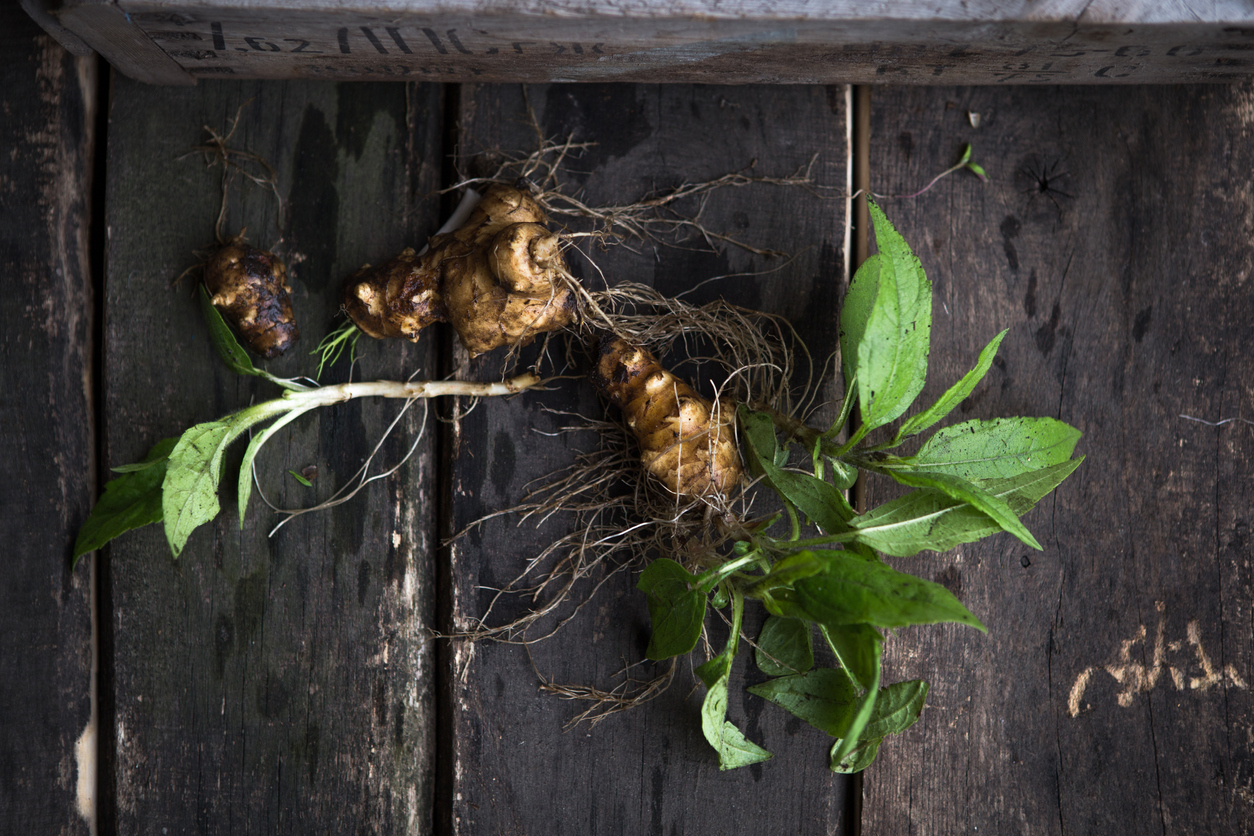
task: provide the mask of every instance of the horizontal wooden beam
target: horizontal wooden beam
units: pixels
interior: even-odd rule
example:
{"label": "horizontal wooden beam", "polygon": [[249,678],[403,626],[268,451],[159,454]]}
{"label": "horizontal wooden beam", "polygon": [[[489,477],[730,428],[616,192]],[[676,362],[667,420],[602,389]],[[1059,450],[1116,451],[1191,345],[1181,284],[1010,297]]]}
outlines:
{"label": "horizontal wooden beam", "polygon": [[[468,0],[435,3],[394,0],[229,0],[104,1],[73,0],[60,12],[62,22],[98,49],[122,72],[145,81],[173,83],[192,78],[260,78],[407,79],[453,81],[622,81],[741,83],[1088,84],[1229,81],[1254,76],[1254,9],[1247,4],[1218,2],[1196,11],[1184,4],[1093,2],[945,3],[925,9],[905,2],[807,4],[709,0],[539,3],[517,0],[493,4],[490,11]],[[112,10],[109,32],[94,28]]]}

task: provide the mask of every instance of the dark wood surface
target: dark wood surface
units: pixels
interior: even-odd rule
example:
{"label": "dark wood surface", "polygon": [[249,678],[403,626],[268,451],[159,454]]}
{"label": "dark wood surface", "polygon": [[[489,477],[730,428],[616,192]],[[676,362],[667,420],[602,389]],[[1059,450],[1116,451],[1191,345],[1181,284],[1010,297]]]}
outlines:
{"label": "dark wood surface", "polygon": [[[1216,428],[1189,420],[1253,419],[1254,213],[1249,181],[1254,159],[1254,88],[1212,88],[875,90],[872,96],[871,186],[879,192],[906,192],[969,141],[992,178],[986,185],[967,175],[914,200],[884,201],[936,284],[931,390],[938,392],[971,366],[980,347],[1001,328],[1011,328],[987,381],[963,404],[961,418],[1029,414],[1055,416],[1083,430],[1081,470],[1025,519],[1046,549],[1035,553],[1006,535],[947,554],[895,562],[952,588],[989,627],[988,637],[954,627],[913,628],[888,645],[895,676],[924,676],[934,683],[924,717],[866,773],[864,829],[870,833],[1248,833],[1254,826],[1250,790],[1254,767],[1248,735],[1254,717],[1250,555],[1252,427],[1238,420]],[[967,113],[980,113],[980,127],[972,130]]]}
{"label": "dark wood surface", "polygon": [[92,719],[91,566],[71,571],[71,543],[92,504],[94,484],[93,323],[95,319],[88,248],[96,95],[96,61],[72,57],[11,4],[0,10],[0,175],[0,358],[4,370],[0,409],[0,451],[8,472],[0,488],[0,538],[6,545],[0,595],[0,833],[88,833],[93,787],[90,772],[95,755]]}
{"label": "dark wood surface", "polygon": [[[932,392],[959,376],[998,329],[1010,327],[998,363],[958,416],[1054,415],[1084,430],[1082,470],[1026,519],[1046,549],[1031,553],[1009,537],[897,564],[947,585],[991,628],[987,636],[946,626],[908,629],[889,641],[889,678],[928,677],[933,689],[921,722],[885,747],[865,777],[861,829],[868,833],[1244,833],[1253,829],[1250,683],[1254,682],[1250,557],[1251,427],[1239,420],[1215,427],[1180,417],[1251,420],[1254,91],[1248,86],[1194,88],[874,88],[870,180],[878,193],[912,192],[972,142],[992,181],[957,175],[918,199],[882,202],[936,282]],[[543,435],[568,422],[545,408],[597,414],[598,404],[583,382],[569,380],[549,393],[484,403],[449,425],[450,404],[432,412],[414,459],[340,508],[296,519],[267,539],[274,518],[255,494],[242,532],[227,487],[220,521],[197,532],[176,562],[157,527],[128,535],[101,554],[100,832],[849,833],[856,786],[825,771],[822,735],[733,691],[731,716],[777,757],[742,772],[719,773],[697,726],[699,699],[686,666],[663,698],[592,728],[562,729],[581,706],[538,691],[539,680],[603,686],[643,653],[648,617],[630,574],[616,576],[563,632],[536,647],[431,641],[428,630],[463,627],[551,532],[502,520],[442,549],[440,539],[480,514],[515,502],[527,482],[569,459],[573,440]],[[490,149],[528,150],[536,141],[519,87],[215,82],[188,89],[151,88],[115,77],[109,100],[98,293],[103,317],[93,338],[87,238],[93,92],[90,71],[28,28],[5,54],[6,133],[17,151],[3,160],[5,393],[2,437],[18,475],[3,497],[5,534],[16,544],[0,599],[0,831],[87,832],[75,806],[74,744],[90,721],[90,571],[69,572],[68,548],[96,483],[93,421],[102,425],[102,465],[135,461],[158,439],[275,393],[267,383],[233,377],[212,354],[183,271],[212,240],[220,174],[185,152],[244,108],[234,141],[276,164],[285,213],[258,187],[235,187],[226,226],[292,259],[304,342],[271,370],[290,375],[312,368],[305,352],[332,323],[340,284],[358,266],[424,240],[450,201],[434,193],[460,170],[477,173]],[[844,88],[589,86],[528,87],[527,99],[545,136],[599,141],[570,171],[590,202],[629,200],[648,190],[746,167],[786,175],[818,153],[818,180],[844,188],[846,99]],[[707,222],[797,258],[775,272],[703,286],[698,302],[718,294],[791,317],[819,358],[832,346],[831,313],[844,283],[845,202],[757,186],[711,197]],[[280,505],[308,505],[348,479],[398,407],[362,402],[301,419],[261,454],[259,488]],[[707,277],[781,265],[735,249],[595,253],[606,274],[680,291]],[[366,345],[355,378],[499,374],[498,360],[469,361],[440,333],[417,347]],[[383,447],[382,460],[396,462],[420,431],[415,413]],[[286,474],[313,463],[320,473],[311,490]],[[52,330],[43,307],[65,312]]]}
{"label": "dark wood surface", "polygon": [[[648,613],[632,572],[617,575],[559,634],[529,649],[503,643],[455,644],[451,653],[452,780],[450,833],[733,833],[748,819],[760,833],[834,833],[845,832],[845,779],[826,770],[824,735],[743,694],[747,666],[738,663],[729,716],[777,757],[770,762],[722,774],[700,731],[701,690],[686,661],[665,695],[598,724],[562,732],[564,724],[587,706],[538,692],[537,672],[553,683],[611,688],[623,667],[642,661],[648,638]],[[791,318],[818,358],[836,347],[835,311],[844,271],[845,96],[844,88],[539,86],[523,88],[487,85],[464,89],[461,110],[463,164],[473,168],[476,154],[535,147],[536,134],[527,122],[530,107],[544,137],[596,142],[596,146],[569,163],[568,188],[592,206],[628,202],[655,190],[719,177],[757,163],[755,174],[786,177],[818,155],[812,172],[818,185],[837,187],[828,200],[798,188],[761,185],[713,193],[701,217],[711,230],[795,256],[763,258],[728,245],[713,251],[698,239],[672,247],[590,251],[608,282],[636,281],[677,294],[708,278],[740,275],[702,287],[688,299],[699,304],[719,297]],[[604,413],[587,382],[578,379],[547,395],[484,403],[455,425],[455,446],[450,446],[453,530],[519,501],[528,483],[570,460],[570,445],[593,443],[591,436],[551,436],[577,419],[544,413],[544,407],[594,416]],[[557,533],[501,517],[452,545],[452,626],[463,630],[480,615],[494,589],[510,581]],[[458,376],[479,379],[497,374],[498,360],[486,357],[461,365]],[[572,256],[572,264],[593,288],[601,283],[595,271]],[[632,670],[641,680],[657,674],[659,665]]]}
{"label": "dark wood surface", "polygon": [[[264,507],[259,492],[281,507],[307,507],[347,483],[399,409],[399,403],[351,403],[295,421],[263,449],[257,465],[258,484],[242,531],[235,510],[234,476],[224,478],[223,512],[214,524],[196,532],[176,562],[158,526],[130,534],[108,550],[113,717],[111,790],[118,832],[139,832],[158,822],[172,832],[424,832],[430,819],[433,755],[434,656],[428,634],[433,613],[433,420],[410,463],[334,512],[301,516],[268,538],[278,518]],[[279,250],[293,265],[295,310],[305,338],[269,369],[284,376],[314,371],[308,352],[334,323],[342,280],[363,263],[393,256],[436,216],[441,155],[441,90],[434,87],[211,83],[192,88],[155,88],[116,78],[109,119],[108,222],[104,366],[108,464],[137,461],[156,440],[279,393],[270,383],[233,376],[212,352],[189,281],[170,284],[213,239],[221,173],[186,153],[203,139],[202,125],[222,131],[244,106],[231,144],[262,156],[276,168],[285,210],[281,224],[269,192],[236,184],[227,218],[228,232],[246,226],[254,244]],[[430,347],[364,346],[359,377],[429,376]],[[422,426],[415,409],[382,448],[380,464],[397,463]],[[313,489],[301,486],[287,471],[318,467]],[[242,450],[228,456],[227,473],[236,473]],[[327,379],[348,379],[343,363]]]}

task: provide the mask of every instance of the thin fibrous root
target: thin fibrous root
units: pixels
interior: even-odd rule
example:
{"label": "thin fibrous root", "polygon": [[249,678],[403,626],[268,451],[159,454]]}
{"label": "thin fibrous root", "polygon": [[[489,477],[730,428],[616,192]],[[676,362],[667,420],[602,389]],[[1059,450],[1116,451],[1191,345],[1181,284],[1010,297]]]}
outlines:
{"label": "thin fibrous root", "polygon": [[226,244],[223,232],[230,184],[238,174],[273,193],[277,203],[278,225],[282,229],[283,219],[283,201],[277,185],[277,172],[262,156],[248,150],[233,148],[228,145],[239,125],[243,109],[251,103],[251,99],[241,104],[230,124],[230,128],[224,135],[206,125],[202,128],[210,137],[204,144],[194,147],[191,153],[201,153],[210,167],[220,163],[223,167],[220,210],[215,225],[215,236],[219,244]]}
{"label": "thin fibrous root", "polygon": [[541,681],[540,690],[563,699],[592,702],[590,706],[566,722],[565,729],[569,730],[586,721],[590,729],[614,714],[634,708],[655,698],[665,692],[673,681],[677,665],[674,657],[659,674],[651,678],[642,680],[632,677],[630,670],[641,663],[627,667],[619,673],[621,681],[607,691],[593,686],[558,684],[547,679],[536,668],[536,675]]}

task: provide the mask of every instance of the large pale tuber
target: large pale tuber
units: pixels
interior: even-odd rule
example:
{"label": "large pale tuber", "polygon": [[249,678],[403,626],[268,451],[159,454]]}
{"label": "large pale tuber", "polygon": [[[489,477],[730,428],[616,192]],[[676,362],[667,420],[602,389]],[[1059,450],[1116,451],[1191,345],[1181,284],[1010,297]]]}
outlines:
{"label": "large pale tuber", "polygon": [[204,280],[213,304],[237,330],[247,347],[267,360],[277,357],[298,340],[299,333],[295,323],[285,265],[277,256],[236,239],[222,247],[205,266]]}
{"label": "large pale tuber", "polygon": [[617,337],[602,339],[595,371],[591,377],[594,384],[611,402],[622,410],[627,425],[640,443],[642,466],[680,499],[710,498],[729,493],[741,479],[742,466],[734,435],[735,407],[722,401],[714,402],[703,397],[690,386],[662,367],[649,351]]}
{"label": "large pale tuber", "polygon": [[575,315],[573,292],[559,277],[567,273],[557,236],[546,229],[544,212],[528,193],[500,184],[489,187],[464,225],[454,231],[432,237],[428,251],[418,256],[411,248],[379,268],[366,267],[353,276],[347,287],[343,306],[362,331],[376,337],[402,337],[416,342],[423,327],[437,321],[449,321],[472,356],[503,346],[524,345],[540,333],[556,330],[572,322]]}

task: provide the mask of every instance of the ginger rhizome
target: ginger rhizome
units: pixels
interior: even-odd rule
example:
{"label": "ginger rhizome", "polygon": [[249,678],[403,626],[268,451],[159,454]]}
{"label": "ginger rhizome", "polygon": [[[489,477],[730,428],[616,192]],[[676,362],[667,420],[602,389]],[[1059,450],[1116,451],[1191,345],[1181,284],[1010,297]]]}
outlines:
{"label": "ginger rhizome", "polygon": [[266,359],[273,359],[286,351],[299,337],[292,306],[286,266],[275,254],[246,244],[238,237],[220,248],[204,266],[204,280],[213,304],[236,329],[249,349]]}
{"label": "ginger rhizome", "polygon": [[729,494],[742,476],[741,458],[734,435],[735,407],[723,401],[711,401],[701,396],[689,385],[661,366],[648,350],[616,337],[602,339],[592,382],[609,401],[622,410],[625,423],[640,444],[642,466],[680,499],[688,500]]}
{"label": "ginger rhizome", "polygon": [[558,236],[547,229],[545,213],[529,193],[499,183],[489,188],[464,225],[453,231],[432,237],[428,251],[417,255],[411,248],[379,267],[365,266],[348,281],[343,308],[362,331],[377,338],[400,337],[416,342],[422,329],[433,322],[450,321],[472,357],[498,347],[527,345],[538,334],[559,329],[573,323],[577,310]]}

